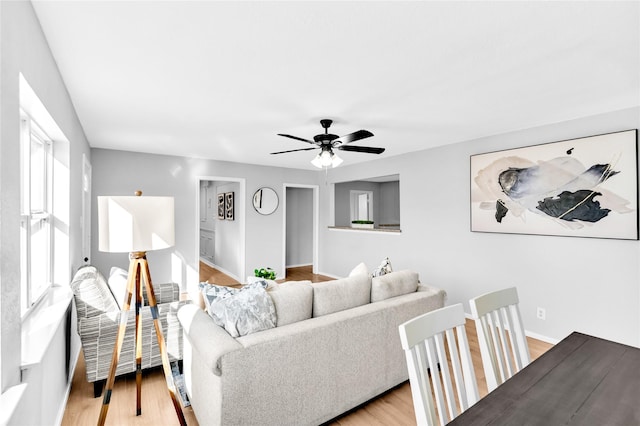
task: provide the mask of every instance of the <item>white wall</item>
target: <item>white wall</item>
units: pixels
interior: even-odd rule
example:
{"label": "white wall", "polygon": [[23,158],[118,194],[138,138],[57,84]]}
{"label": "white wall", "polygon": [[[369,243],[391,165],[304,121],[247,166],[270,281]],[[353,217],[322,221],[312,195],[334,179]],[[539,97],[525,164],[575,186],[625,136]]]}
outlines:
{"label": "white wall", "polygon": [[[330,171],[329,181],[339,182],[377,175],[400,174],[401,234],[327,230],[330,218],[328,186],[321,186],[320,253],[320,273],[345,276],[360,260],[372,269],[387,255],[395,269],[412,269],[418,271],[422,281],[444,288],[448,294],[448,303],[464,302],[468,313],[468,299],[485,292],[509,286],[518,286],[526,330],[553,339],[560,339],[575,330],[638,346],[640,341],[639,241],[477,233],[470,232],[470,193],[469,156],[474,154],[612,132],[640,127],[640,107],[626,110],[464,142],[458,144],[356,165],[344,165]],[[545,307],[547,319],[543,321],[535,318],[536,307]]]}
{"label": "white wall", "polygon": [[[176,244],[173,248],[147,253],[153,282],[172,281],[180,283],[183,289],[193,292],[197,290],[198,277],[199,207],[196,203],[201,178],[220,176],[231,178],[241,178],[245,180],[245,199],[236,199],[236,212],[244,210],[246,239],[245,250],[246,263],[242,278],[253,273],[253,269],[267,265],[275,266],[284,264],[283,229],[284,224],[282,203],[273,214],[266,216],[258,214],[253,208],[251,202],[254,193],[258,188],[266,186],[274,189],[282,201],[282,189],[285,182],[313,185],[317,184],[322,176],[319,172],[268,167],[219,161],[99,149],[92,149],[93,183],[93,212],[97,211],[95,204],[97,195],[128,195],[139,189],[146,195],[175,196]],[[127,254],[102,253],[97,250],[97,238],[94,238],[92,249],[93,262],[103,273],[107,273],[112,265],[125,267],[129,264]],[[97,214],[92,217],[94,230],[97,225]]]}
{"label": "white wall", "polygon": [[[0,2],[0,234],[0,357],[1,361],[0,392],[20,382],[21,342],[20,289],[19,190],[19,159],[19,76],[21,72],[69,142],[65,156],[58,158],[55,167],[67,169],[68,191],[63,198],[65,206],[56,205],[66,212],[64,220],[55,222],[57,240],[65,239],[69,255],[65,255],[67,263],[54,273],[59,285],[67,285],[72,272],[82,264],[81,211],[81,195],[82,154],[89,155],[89,146],[30,2]],[[32,368],[25,374],[30,384],[23,400],[10,424],[21,424],[33,418],[34,411],[53,423],[63,407],[65,393],[58,391],[68,386],[65,375],[50,369],[51,364],[64,371],[65,365],[58,365],[61,354],[65,354],[65,339],[71,333],[72,365],[80,347],[73,322],[70,330],[66,329],[52,337],[49,349],[40,365]],[[41,387],[45,385],[54,392],[44,394],[30,390],[31,384]]]}

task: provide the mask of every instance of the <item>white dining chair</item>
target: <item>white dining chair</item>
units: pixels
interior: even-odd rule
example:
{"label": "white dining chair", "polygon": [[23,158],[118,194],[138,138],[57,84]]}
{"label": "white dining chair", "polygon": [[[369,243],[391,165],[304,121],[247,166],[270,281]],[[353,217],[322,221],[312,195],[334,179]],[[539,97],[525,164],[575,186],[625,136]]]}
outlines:
{"label": "white dining chair", "polygon": [[404,323],[399,326],[402,347],[405,352],[416,419],[419,426],[445,425],[478,401],[478,390],[465,329],[465,317],[462,304],[457,304],[426,313]]}
{"label": "white dining chair", "polygon": [[480,349],[488,390],[490,392],[530,363],[530,356],[529,349],[518,304],[519,304],[517,289],[513,287],[485,294],[470,300],[471,315],[475,321]]}

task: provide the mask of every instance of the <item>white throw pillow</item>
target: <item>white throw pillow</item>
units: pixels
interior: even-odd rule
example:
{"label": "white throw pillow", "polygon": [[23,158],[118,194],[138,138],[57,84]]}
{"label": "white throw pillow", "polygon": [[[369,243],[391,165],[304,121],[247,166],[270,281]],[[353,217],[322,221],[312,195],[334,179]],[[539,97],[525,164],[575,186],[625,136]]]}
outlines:
{"label": "white throw pillow", "polygon": [[127,283],[128,275],[127,271],[121,268],[115,266],[111,268],[109,277],[108,282],[109,287],[120,309],[124,308],[123,307],[127,289]]}
{"label": "white throw pillow", "polygon": [[363,263],[362,262],[356,266],[348,275],[349,277],[362,274],[368,275],[369,273],[367,266]]}

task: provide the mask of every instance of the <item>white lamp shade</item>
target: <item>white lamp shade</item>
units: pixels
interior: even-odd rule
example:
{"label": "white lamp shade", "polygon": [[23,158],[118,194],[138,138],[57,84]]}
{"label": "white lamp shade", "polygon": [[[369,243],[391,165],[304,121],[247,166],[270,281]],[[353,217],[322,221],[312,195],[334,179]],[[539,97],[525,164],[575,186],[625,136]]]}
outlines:
{"label": "white lamp shade", "polygon": [[316,167],[321,169],[322,168],[323,168],[321,161],[321,158],[319,153],[312,161],[311,159],[311,163]]}
{"label": "white lamp shade", "polygon": [[333,153],[333,151],[323,149],[311,162],[315,167],[322,169],[322,168],[335,167],[339,166],[343,161],[343,160]]}
{"label": "white lamp shade", "polygon": [[173,246],[175,242],[174,209],[174,197],[135,196],[98,196],[99,243],[99,250],[105,252],[142,252],[163,249]]}

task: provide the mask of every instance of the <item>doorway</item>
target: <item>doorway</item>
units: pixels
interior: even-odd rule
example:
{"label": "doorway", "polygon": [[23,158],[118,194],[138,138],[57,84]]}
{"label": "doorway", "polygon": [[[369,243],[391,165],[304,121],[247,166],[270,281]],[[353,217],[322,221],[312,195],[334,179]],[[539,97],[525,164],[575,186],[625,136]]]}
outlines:
{"label": "doorway", "polygon": [[282,270],[286,276],[287,268],[304,267],[310,266],[313,274],[317,274],[318,264],[318,197],[319,189],[317,185],[283,184],[283,233],[283,261]]}
{"label": "doorway", "polygon": [[202,263],[219,271],[240,282],[245,273],[245,179],[213,176],[211,177],[202,177],[198,178],[197,205],[197,240],[196,257],[198,264]]}

